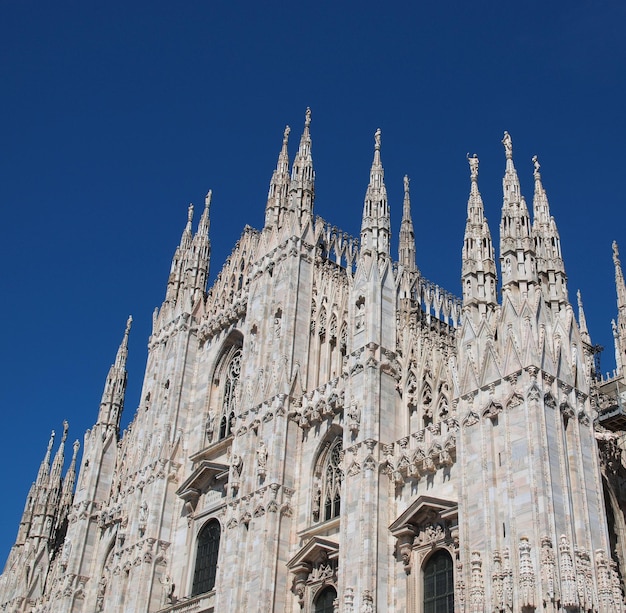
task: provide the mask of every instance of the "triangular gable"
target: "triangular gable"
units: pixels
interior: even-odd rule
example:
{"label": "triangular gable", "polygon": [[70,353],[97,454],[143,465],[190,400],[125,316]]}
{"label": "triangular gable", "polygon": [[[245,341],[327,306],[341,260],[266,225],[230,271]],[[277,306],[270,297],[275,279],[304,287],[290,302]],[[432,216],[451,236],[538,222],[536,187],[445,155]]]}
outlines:
{"label": "triangular gable", "polygon": [[203,459],[192,473],[176,491],[176,495],[188,502],[195,504],[204,489],[206,489],[213,480],[220,480],[227,477],[229,468],[227,465],[208,461]]}
{"label": "triangular gable", "polygon": [[297,573],[301,570],[308,570],[319,561],[323,559],[334,560],[338,558],[339,552],[339,547],[337,543],[328,539],[314,536],[298,551],[299,552],[286,563],[291,572]]}
{"label": "triangular gable", "polygon": [[428,496],[420,496],[388,527],[392,534],[397,537],[401,535],[408,529],[413,529],[413,527],[430,520],[434,517],[439,517],[443,519],[453,518],[458,515],[458,503],[451,501]]}

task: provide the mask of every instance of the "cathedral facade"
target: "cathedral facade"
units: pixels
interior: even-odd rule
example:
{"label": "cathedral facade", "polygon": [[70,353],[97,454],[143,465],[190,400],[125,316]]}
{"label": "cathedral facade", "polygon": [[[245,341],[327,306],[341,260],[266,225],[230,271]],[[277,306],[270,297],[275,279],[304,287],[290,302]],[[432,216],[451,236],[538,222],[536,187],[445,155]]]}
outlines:
{"label": "cathedral facade", "polygon": [[559,236],[535,157],[532,218],[520,189],[510,135],[504,135],[505,167],[498,264],[478,185],[478,157],[468,157],[470,176],[466,231],[462,251],[462,299],[426,280],[417,268],[408,178],[405,183],[397,262],[390,255],[390,216],[381,157],[381,133],[377,131],[358,240],[314,215],[314,175],[308,110],[297,154],[290,164],[287,127],[269,190],[263,230],[246,227],[208,292],[210,191],[195,232],[192,206],[171,266],[164,302],[154,313],[140,404],[127,430],[119,432],[126,385],[126,358],[131,319],[107,378],[95,425],[85,433],[81,462],[76,442],[69,470],[62,476],[67,428],[55,453],[53,437],[29,493],[17,537],[0,580],[0,611],[72,613],[238,612],[351,613],[624,612],[626,475],[620,435],[626,428],[619,391],[626,360],[626,289],[616,244],[614,250],[619,315],[614,326],[617,370],[611,378],[599,379],[580,297],[576,314],[570,302]]}

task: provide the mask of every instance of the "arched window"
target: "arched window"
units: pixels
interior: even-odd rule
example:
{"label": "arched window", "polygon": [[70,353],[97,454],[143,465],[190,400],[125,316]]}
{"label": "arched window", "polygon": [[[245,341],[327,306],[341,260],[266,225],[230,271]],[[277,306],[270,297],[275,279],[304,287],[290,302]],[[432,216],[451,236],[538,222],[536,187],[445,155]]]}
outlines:
{"label": "arched window", "polygon": [[330,447],[326,459],[326,463],[323,478],[323,498],[324,520],[325,521],[339,516],[340,512],[341,497],[341,486],[343,478],[343,472],[341,468],[342,442],[341,438],[337,438]]}
{"label": "arched window", "polygon": [[213,519],[203,526],[198,536],[197,543],[197,549],[193,583],[191,596],[193,596],[207,592],[213,589],[215,585],[218,557],[221,527],[217,520]]}
{"label": "arched window", "polygon": [[424,613],[454,613],[454,608],[453,562],[449,553],[444,550],[439,550],[432,555],[425,564],[423,572]]}
{"label": "arched window", "polygon": [[334,604],[333,604],[337,597],[337,593],[334,587],[328,586],[320,592],[315,600],[314,613],[333,613],[334,609]]}
{"label": "arched window", "polygon": [[231,434],[231,430],[234,423],[236,406],[236,397],[241,371],[241,349],[239,348],[234,352],[226,369],[226,379],[224,384],[219,437],[221,439],[225,438]]}

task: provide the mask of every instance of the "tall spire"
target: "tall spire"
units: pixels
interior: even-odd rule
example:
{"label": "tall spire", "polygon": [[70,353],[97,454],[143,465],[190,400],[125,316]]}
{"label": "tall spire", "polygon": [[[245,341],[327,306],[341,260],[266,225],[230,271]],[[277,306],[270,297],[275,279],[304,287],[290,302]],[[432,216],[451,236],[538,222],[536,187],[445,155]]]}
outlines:
{"label": "tall spire", "polygon": [[98,419],[98,424],[119,428],[119,422],[123,408],[127,379],[126,363],[128,352],[128,340],[133,316],[129,316],[123,338],[117,352],[115,361],[110,368],[105,385],[100,405],[100,409]]}
{"label": "tall spire", "polygon": [[180,245],[181,249],[187,249],[191,245],[192,237],[192,225],[194,209],[194,206],[191,202],[188,207],[187,223],[181,237]]}
{"label": "tall spire", "polygon": [[525,200],[521,193],[519,181],[513,162],[512,140],[508,132],[505,132],[502,142],[504,146],[506,159],[506,167],[503,182],[503,202],[500,229],[500,254],[503,290],[516,286],[524,295],[528,290],[528,286],[536,281],[534,248],[532,244],[530,217]]}
{"label": "tall spire", "polygon": [[187,251],[184,262],[184,280],[183,287],[192,293],[192,302],[195,303],[204,293],[209,272],[210,256],[210,242],[209,237],[210,219],[209,215],[213,191],[209,190],[205,198],[205,207],[199,222],[197,233],[194,236],[190,247]]}
{"label": "tall spire", "polygon": [[582,340],[588,344],[592,344],[587,326],[586,319],[583,306],[581,294],[580,290],[578,290],[577,295],[579,327],[581,335]]}
{"label": "tall spire", "polygon": [[619,254],[617,242],[613,241],[612,245],[615,270],[615,281],[617,297],[617,305],[618,309],[617,322],[614,328],[617,370],[619,374],[623,374],[623,370],[626,365],[626,287]]}
{"label": "tall spire", "polygon": [[289,192],[289,208],[302,220],[304,215],[312,215],[314,196],[314,174],[311,147],[310,125],[311,121],[311,109],[307,108],[305,116],[305,124],[298,151],[293,164]]}
{"label": "tall spire", "polygon": [[462,255],[463,305],[477,305],[481,314],[485,313],[487,305],[496,306],[496,295],[497,276],[495,265],[493,242],[488,224],[484,214],[484,206],[478,186],[478,176],[479,160],[475,153],[471,158],[468,152],[467,157],[470,169],[471,185],[467,208],[467,217]]}
{"label": "tall spire", "polygon": [[404,181],[404,190],[403,215],[400,229],[399,242],[399,263],[407,270],[412,271],[416,270],[416,253],[415,236],[411,213],[411,207],[409,189],[409,177],[405,174]]}
{"label": "tall spire", "polygon": [[279,154],[276,168],[273,173],[269,189],[266,207],[265,224],[266,227],[280,227],[282,220],[283,214],[287,207],[288,201],[289,179],[289,167],[288,140],[290,132],[290,127],[286,126],[284,132],[282,146],[281,150]]}
{"label": "tall spire", "polygon": [[381,146],[381,132],[380,128],[375,131],[375,141],[374,156],[370,173],[370,178],[365,197],[361,230],[361,255],[373,254],[389,256],[390,216],[380,152]]}
{"label": "tall spire", "polygon": [[51,452],[54,442],[55,435],[55,431],[52,430],[48,444],[46,453],[44,458],[40,466],[37,477],[37,484],[40,485],[44,483],[47,479],[50,473],[50,468]]}
{"label": "tall spire", "polygon": [[57,480],[60,480],[64,462],[64,447],[68,432],[68,421],[63,421],[63,433],[60,445],[55,455],[50,474],[50,484],[52,488],[55,485]]}
{"label": "tall spire", "polygon": [[534,172],[535,186],[533,204],[533,218],[532,232],[535,244],[535,250],[537,261],[537,271],[542,287],[545,299],[557,310],[568,303],[567,290],[567,281],[561,251],[560,239],[554,218],[550,214],[550,210],[547,195],[541,181],[540,165],[536,154],[532,159],[534,166]]}
{"label": "tall spire", "polygon": [[210,189],[205,198],[205,207],[200,219],[197,232],[194,236],[192,229],[194,207],[191,203],[188,208],[187,223],[181,237],[180,243],[176,250],[172,260],[165,301],[171,305],[177,304],[182,294],[189,295],[187,292],[191,293],[191,305],[205,292],[210,259],[210,244],[208,236],[210,221],[209,217],[211,198]]}
{"label": "tall spire", "polygon": [[60,506],[60,523],[64,520],[72,504],[76,474],[76,463],[78,451],[80,447],[80,443],[77,439],[73,444],[73,453],[71,462],[63,481]]}

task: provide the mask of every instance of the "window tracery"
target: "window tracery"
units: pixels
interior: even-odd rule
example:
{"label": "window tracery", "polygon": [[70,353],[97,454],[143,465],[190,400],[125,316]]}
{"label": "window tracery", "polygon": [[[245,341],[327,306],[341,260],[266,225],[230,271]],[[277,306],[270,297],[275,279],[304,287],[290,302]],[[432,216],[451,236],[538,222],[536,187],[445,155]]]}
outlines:
{"label": "window tracery", "polygon": [[442,549],[437,551],[429,557],[423,569],[423,575],[424,613],[454,613],[454,596],[453,563],[452,559],[448,551]]}
{"label": "window tracery", "polygon": [[330,445],[327,450],[318,469],[319,480],[317,489],[313,503],[313,517],[314,521],[327,521],[340,515],[341,505],[341,487],[343,479],[342,460],[343,452],[342,437],[337,437]]}
{"label": "window tracery", "polygon": [[230,435],[234,424],[237,398],[237,393],[241,371],[241,357],[242,353],[239,347],[233,354],[227,366],[225,374],[226,379],[225,381],[222,402],[219,439],[223,439]]}
{"label": "window tracery", "polygon": [[193,596],[211,591],[215,586],[221,531],[220,523],[214,519],[210,519],[203,527],[198,535],[194,575],[191,596]]}

